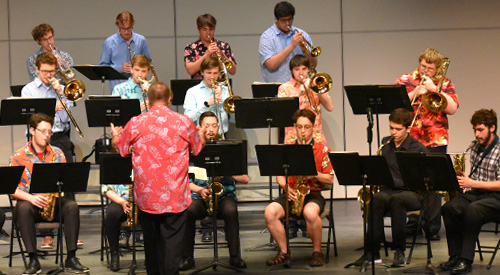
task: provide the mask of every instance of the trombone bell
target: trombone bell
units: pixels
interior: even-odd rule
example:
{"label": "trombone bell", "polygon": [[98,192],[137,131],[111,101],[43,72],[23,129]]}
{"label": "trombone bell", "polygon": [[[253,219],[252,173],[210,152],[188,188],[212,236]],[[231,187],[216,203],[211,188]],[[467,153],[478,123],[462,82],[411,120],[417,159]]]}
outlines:
{"label": "trombone bell", "polygon": [[233,95],[229,97],[223,102],[223,109],[228,113],[235,113],[235,107],[234,100],[237,99],[241,99],[242,97],[237,95]]}
{"label": "trombone bell", "polygon": [[70,81],[66,86],[64,90],[64,96],[69,100],[74,102],[79,100],[84,96],[86,88],[84,83],[81,81],[77,79]]}
{"label": "trombone bell", "polygon": [[321,72],[320,73],[316,73],[311,77],[310,88],[316,93],[321,94],[326,93],[331,89],[333,82],[331,77],[327,73]]}

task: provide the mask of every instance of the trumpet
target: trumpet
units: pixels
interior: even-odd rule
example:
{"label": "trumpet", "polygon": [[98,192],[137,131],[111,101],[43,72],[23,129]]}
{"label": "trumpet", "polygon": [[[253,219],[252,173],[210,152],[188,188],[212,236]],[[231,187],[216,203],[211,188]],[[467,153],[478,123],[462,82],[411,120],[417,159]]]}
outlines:
{"label": "trumpet", "polygon": [[[224,64],[225,68],[228,70],[230,70],[231,69],[233,65],[231,60],[227,59],[227,58],[222,52],[220,48],[219,48],[216,55],[220,63]],[[210,43],[216,43],[216,41],[209,35],[207,35],[207,36],[210,41]],[[225,73],[227,73],[226,71]]]}
{"label": "trumpet", "polygon": [[311,68],[313,72],[309,79],[309,89],[305,85],[304,77],[301,75],[302,84],[304,88],[304,91],[310,104],[312,109],[318,114],[322,113],[320,107],[314,97],[310,94],[309,90],[315,93],[319,94],[323,94],[328,92],[331,88],[333,83],[332,79],[328,74],[323,72],[317,73],[315,69]]}
{"label": "trumpet", "polygon": [[[322,47],[316,46],[318,47],[313,47],[307,40],[303,39],[300,43],[301,49],[302,47],[305,51],[307,53],[314,57],[316,57],[320,55],[322,51],[321,48]],[[292,29],[289,25],[288,28],[290,31],[294,33],[298,33],[299,31],[296,29]]]}

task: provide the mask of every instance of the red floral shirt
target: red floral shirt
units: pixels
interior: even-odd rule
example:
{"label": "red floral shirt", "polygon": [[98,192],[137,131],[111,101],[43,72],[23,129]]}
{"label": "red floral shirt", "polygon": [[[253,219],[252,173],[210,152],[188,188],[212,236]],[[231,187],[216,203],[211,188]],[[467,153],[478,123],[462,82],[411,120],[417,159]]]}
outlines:
{"label": "red floral shirt", "polygon": [[[200,39],[186,46],[184,52],[184,62],[194,62],[201,58],[206,52],[208,48],[206,47]],[[225,56],[229,58],[236,64],[234,56],[230,46],[227,42],[216,40],[217,45],[221,50]],[[200,70],[193,75],[191,75],[191,79],[202,79],[202,74],[201,76]]]}
{"label": "red floral shirt", "polygon": [[[422,143],[425,147],[435,147],[448,145],[448,135],[449,129],[447,116],[444,112],[434,113],[422,106],[415,120],[414,126],[412,128],[410,134]],[[418,69],[412,72],[401,76],[396,80],[394,84],[402,84],[406,86],[407,93],[412,92],[420,83],[421,79],[418,73]],[[441,92],[443,92],[450,96],[458,105],[458,99],[455,90],[455,88],[450,79],[445,78],[442,87]],[[421,100],[421,95],[415,101],[413,107],[414,111],[412,114],[414,115],[416,110],[420,104]]]}
{"label": "red floral shirt", "polygon": [[134,198],[137,205],[141,210],[151,214],[174,213],[179,213],[185,210],[191,203],[191,194],[189,186],[188,175],[189,151],[195,156],[202,150],[203,144],[193,122],[186,116],[169,110],[167,106],[154,106],[147,112],[133,118],[129,121],[116,142],[122,156],[126,156],[131,149],[135,185],[134,190]]}
{"label": "red floral shirt", "polygon": [[42,159],[40,159],[31,147],[31,141],[23,147],[19,149],[10,157],[9,162],[9,166],[25,166],[25,168],[18,186],[18,189],[23,190],[21,191],[29,192],[33,168],[33,163],[62,163],[66,162],[65,156],[59,148],[49,145],[47,146]]}
{"label": "red floral shirt", "polygon": [[[310,91],[311,100],[315,101],[315,103],[320,113],[318,114],[312,109],[311,104],[303,88],[303,86],[292,77],[289,81],[279,86],[277,97],[299,97],[299,109],[308,109],[316,113],[316,118],[314,127],[313,132],[313,137],[316,142],[326,142],[324,134],[322,130],[321,106],[318,94]],[[290,144],[294,143],[297,138],[296,131],[294,127],[285,127],[285,133],[284,144]]]}
{"label": "red floral shirt", "polygon": [[[328,154],[329,150],[330,151],[329,147],[322,143],[314,141],[312,147],[313,145],[313,151],[315,162],[316,168],[319,173],[329,174],[333,174],[333,170]],[[310,179],[305,182],[309,187],[311,191],[321,191],[322,187],[315,183]],[[294,188],[297,176],[291,176],[288,178],[289,188]]]}

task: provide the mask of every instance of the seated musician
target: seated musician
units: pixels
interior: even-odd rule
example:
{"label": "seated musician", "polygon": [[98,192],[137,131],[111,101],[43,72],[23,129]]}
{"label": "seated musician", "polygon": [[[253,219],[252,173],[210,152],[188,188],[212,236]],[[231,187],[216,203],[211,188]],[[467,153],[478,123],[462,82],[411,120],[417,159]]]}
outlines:
{"label": "seated musician", "polygon": [[[249,180],[248,175],[238,175],[236,176],[225,176],[217,180],[223,185],[223,190],[218,199],[218,206],[217,211],[218,217],[224,219],[224,229],[228,244],[231,266],[238,268],[246,268],[246,263],[241,257],[240,241],[239,236],[239,226],[237,204],[237,200],[235,190],[235,182],[248,184]],[[192,202],[188,209],[188,219],[186,227],[186,232],[183,243],[183,255],[180,266],[180,270],[186,270],[195,267],[194,254],[195,220],[206,218],[210,191],[207,180],[203,180],[195,179],[195,181],[190,183],[190,187],[192,194]],[[206,129],[206,136],[207,143],[211,140],[218,140],[218,129],[219,127],[217,119],[214,113],[209,111],[203,113],[200,117],[200,127]]]}
{"label": "seated musician", "polygon": [[[373,225],[368,221],[368,226],[365,243],[366,253],[354,263],[360,265],[367,261],[371,261],[373,252],[376,263],[381,263],[380,250],[384,232],[384,216],[389,214],[391,218],[392,242],[392,249],[395,250],[392,266],[402,266],[405,261],[405,257],[404,253],[406,245],[406,215],[407,211],[413,211],[421,209],[423,198],[421,195],[409,190],[405,186],[400,173],[396,158],[395,152],[427,152],[426,147],[409,134],[412,117],[411,113],[407,109],[400,108],[391,112],[389,119],[389,123],[391,136],[383,138],[383,144],[380,152],[385,157],[394,181],[395,186],[382,186],[380,191],[373,196]],[[370,244],[370,240],[374,241]],[[369,249],[373,246],[373,250]],[[374,235],[371,235],[372,230]]]}
{"label": "seated musician", "polygon": [[474,113],[470,121],[473,127],[475,138],[470,147],[470,175],[457,175],[459,186],[467,191],[463,194],[461,193],[443,206],[442,211],[445,226],[449,257],[448,261],[440,265],[440,269],[449,271],[453,274],[465,274],[471,272],[473,263],[476,244],[481,228],[484,223],[498,220],[500,215],[500,143],[497,134],[497,115],[493,109],[480,109]]}
{"label": "seated musician", "polygon": [[[322,266],[324,263],[324,256],[321,250],[322,226],[322,221],[319,214],[324,210],[325,201],[320,191],[324,185],[329,185],[333,184],[333,170],[328,155],[329,149],[324,143],[316,142],[313,138],[313,132],[316,115],[309,109],[297,110],[293,116],[294,126],[297,132],[297,137],[296,144],[310,144],[313,148],[316,167],[318,174],[317,176],[308,176],[302,177],[306,182],[310,189],[310,194],[305,196],[302,214],[306,222],[307,231],[312,241],[313,247],[313,253],[310,262],[310,266]],[[290,209],[297,196],[295,185],[298,179],[297,175],[288,177],[289,191],[289,195],[286,199],[286,193],[282,195],[268,205],[265,210],[265,216],[266,224],[272,236],[276,240],[279,250],[276,256],[266,261],[266,265],[275,265],[283,263],[288,258],[285,230],[281,221],[285,216],[285,204],[287,198],[290,202]],[[278,176],[277,181],[281,188],[285,188],[285,176]]]}
{"label": "seated musician", "polygon": [[151,66],[151,62],[146,55],[141,54],[133,57],[131,61],[131,75],[127,81],[123,83],[116,85],[112,91],[112,95],[117,96],[117,95],[124,99],[138,99],[140,103],[141,112],[146,112],[147,104],[147,91],[149,87],[149,83],[146,79],[150,71]]}
{"label": "seated musician", "polygon": [[[292,57],[289,64],[290,70],[292,74],[292,78],[287,82],[281,85],[278,89],[278,97],[299,97],[299,109],[308,109],[316,113],[316,120],[314,124],[313,137],[316,142],[320,142],[327,143],[322,128],[322,120],[321,111],[322,107],[329,112],[333,111],[334,108],[332,100],[328,93],[318,94],[309,89],[310,81],[308,77],[310,65],[310,60],[305,56],[300,54]],[[296,139],[297,135],[294,127],[285,127],[285,134],[284,143],[294,143]],[[305,91],[304,86],[309,90]]]}
{"label": "seated musician", "polygon": [[[216,114],[220,112],[222,120],[222,127],[225,134],[228,130],[229,126],[228,119],[228,115],[223,108],[223,101],[229,97],[228,87],[216,84],[220,74],[220,65],[218,60],[213,57],[207,57],[202,61],[200,69],[203,79],[199,84],[187,90],[183,106],[185,115],[187,115],[198,127],[200,124],[200,115],[206,111],[210,111]],[[212,80],[214,81],[215,87],[212,87]],[[218,102],[219,112],[217,109],[217,100]],[[214,91],[215,93],[215,99],[214,96]]]}
{"label": "seated musician", "polygon": [[[42,218],[41,211],[50,212],[43,208],[49,204],[48,194],[33,194],[29,193],[32,172],[34,163],[53,163],[66,162],[65,156],[60,149],[49,144],[52,133],[53,118],[41,113],[38,113],[31,116],[30,121],[30,133],[32,137],[32,141],[16,151],[11,157],[9,161],[9,165],[14,166],[26,166],[18,187],[12,196],[17,202],[14,213],[24,243],[30,258],[30,262],[23,274],[37,274],[41,272],[41,266],[37,256],[36,243],[35,222],[42,222]],[[54,221],[58,221],[59,213],[59,208],[58,204],[62,202],[64,230],[64,235],[66,240],[67,256],[64,267],[79,271],[88,271],[89,269],[81,264],[78,258],[76,258],[77,242],[80,224],[79,209],[74,200],[63,197],[55,199],[55,206]]]}
{"label": "seated musician", "polygon": [[119,239],[121,223],[127,220],[128,213],[132,211],[131,206],[128,200],[129,196],[129,184],[120,184],[118,185],[103,185],[102,191],[111,202],[106,208],[105,227],[106,236],[109,243],[111,255],[111,261],[109,266],[110,270],[115,271],[115,272],[120,270],[119,253]]}

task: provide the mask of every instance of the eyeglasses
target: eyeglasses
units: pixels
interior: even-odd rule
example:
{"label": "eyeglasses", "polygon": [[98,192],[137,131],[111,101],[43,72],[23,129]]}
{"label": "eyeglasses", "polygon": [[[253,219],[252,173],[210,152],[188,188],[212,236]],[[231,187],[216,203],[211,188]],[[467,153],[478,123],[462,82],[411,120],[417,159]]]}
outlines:
{"label": "eyeglasses", "polygon": [[293,17],[288,17],[290,18],[279,18],[278,20],[282,23],[293,22],[294,17],[293,19]]}
{"label": "eyeglasses", "polygon": [[53,70],[49,70],[51,71],[45,70],[40,70],[41,73],[45,75],[49,74],[53,74],[57,71]]}
{"label": "eyeglasses", "polygon": [[133,27],[123,28],[120,27],[119,30],[123,32],[125,32],[132,31]]}
{"label": "eyeglasses", "polygon": [[303,125],[298,125],[295,127],[299,130],[306,129],[304,130],[309,130],[313,127],[311,125],[301,126]]}
{"label": "eyeglasses", "polygon": [[36,130],[42,133],[42,134],[51,136],[53,134],[52,130],[42,129],[35,128],[35,130]]}
{"label": "eyeglasses", "polygon": [[54,38],[55,37],[51,36],[47,38],[43,38],[39,40],[42,42],[47,42],[53,40]]}

